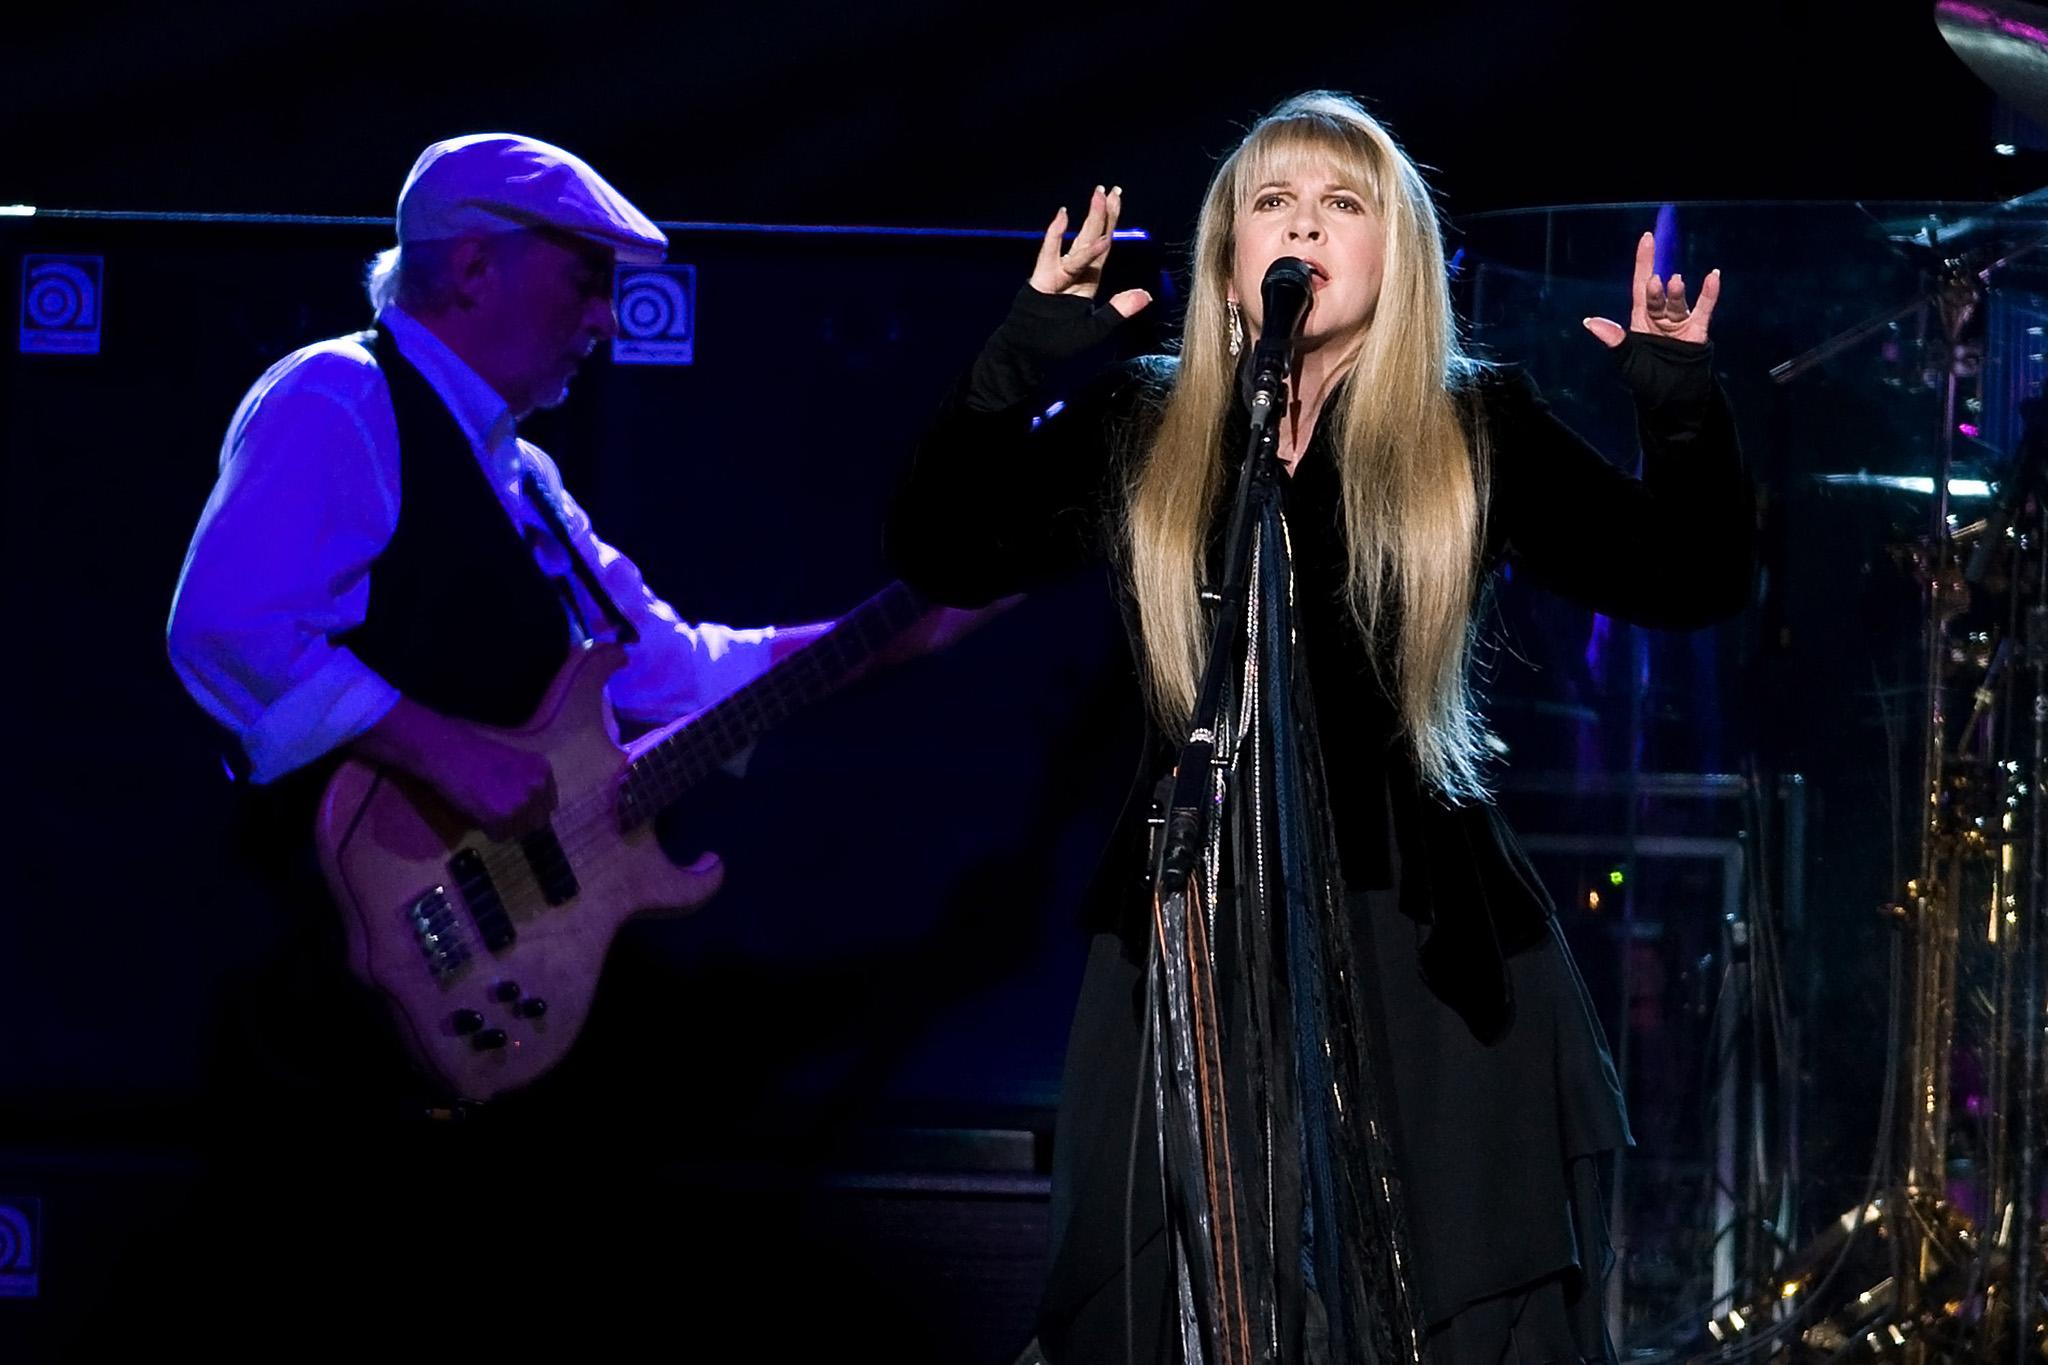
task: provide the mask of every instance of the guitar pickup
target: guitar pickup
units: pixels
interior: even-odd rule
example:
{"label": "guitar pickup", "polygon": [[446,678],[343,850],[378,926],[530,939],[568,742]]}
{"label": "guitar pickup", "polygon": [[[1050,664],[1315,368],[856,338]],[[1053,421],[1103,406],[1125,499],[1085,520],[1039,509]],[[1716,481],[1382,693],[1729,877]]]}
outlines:
{"label": "guitar pickup", "polygon": [[444,888],[437,886],[419,897],[407,907],[407,919],[413,929],[432,975],[437,979],[445,979],[470,959],[469,949],[461,941],[454,908],[449,901]]}
{"label": "guitar pickup", "polygon": [[575,897],[581,887],[557,837],[551,827],[545,827],[520,839],[523,852],[549,906],[560,906]]}
{"label": "guitar pickup", "polygon": [[488,951],[500,952],[516,941],[517,933],[479,852],[472,848],[464,848],[449,861],[449,870],[460,891]]}

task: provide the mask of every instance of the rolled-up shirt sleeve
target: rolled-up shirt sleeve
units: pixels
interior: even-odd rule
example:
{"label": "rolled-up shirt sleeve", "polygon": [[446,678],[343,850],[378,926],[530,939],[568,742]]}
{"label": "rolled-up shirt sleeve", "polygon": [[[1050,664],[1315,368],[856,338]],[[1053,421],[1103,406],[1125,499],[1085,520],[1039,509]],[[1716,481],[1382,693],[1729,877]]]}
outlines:
{"label": "rolled-up shirt sleeve", "polygon": [[362,622],[368,607],[368,571],[396,528],[398,494],[394,431],[387,442],[373,425],[391,418],[369,359],[333,352],[296,355],[265,376],[245,399],[223,446],[219,476],[184,561],[167,628],[169,658],[181,682],[202,708],[240,741],[253,782],[268,783],[351,740],[378,722],[400,697],[392,685],[335,639]]}

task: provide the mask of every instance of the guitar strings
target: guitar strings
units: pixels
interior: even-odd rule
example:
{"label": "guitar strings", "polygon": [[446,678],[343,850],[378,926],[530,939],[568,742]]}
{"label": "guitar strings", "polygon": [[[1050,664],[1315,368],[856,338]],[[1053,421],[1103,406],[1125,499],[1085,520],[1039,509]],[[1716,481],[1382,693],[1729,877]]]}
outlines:
{"label": "guitar strings", "polygon": [[[620,798],[629,783],[642,781],[654,799],[646,804],[650,814],[685,793],[717,765],[715,761],[690,762],[666,747],[685,732],[712,752],[727,755],[765,726],[765,720],[746,716],[750,703],[742,700],[732,707],[721,701],[691,723],[678,722],[626,761],[616,776],[593,787],[577,799],[557,807],[547,823],[570,866],[614,837]],[[503,883],[526,884],[534,881],[524,849],[516,839],[465,845],[476,850],[486,872],[499,887],[499,900],[512,908]]]}
{"label": "guitar strings", "polygon": [[[619,802],[630,784],[640,782],[648,797],[640,824],[651,825],[655,815],[694,786],[734,752],[787,715],[795,706],[773,690],[749,684],[719,700],[695,717],[676,720],[644,737],[616,774],[573,801],[557,807],[547,823],[569,868],[626,831],[618,823]],[[846,645],[868,654],[904,629],[890,618],[914,603],[900,586],[885,590],[819,639],[763,674],[757,684],[774,679],[787,694],[847,670]],[[549,905],[524,848],[517,839],[461,845],[476,852],[506,914],[527,919],[561,906]],[[693,762],[673,746],[686,734],[697,748],[719,756]],[[879,640],[869,638],[878,619],[884,628]]]}

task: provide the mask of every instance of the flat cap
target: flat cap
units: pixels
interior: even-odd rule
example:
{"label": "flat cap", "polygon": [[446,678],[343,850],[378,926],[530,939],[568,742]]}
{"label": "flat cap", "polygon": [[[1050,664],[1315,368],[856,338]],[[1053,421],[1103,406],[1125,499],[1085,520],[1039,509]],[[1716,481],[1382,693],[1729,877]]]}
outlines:
{"label": "flat cap", "polygon": [[553,227],[608,247],[623,264],[651,264],[663,260],[669,242],[657,226],[581,159],[557,146],[515,134],[486,132],[449,139],[430,145],[417,159],[400,193],[396,230],[400,243],[447,239],[472,231],[496,232],[536,226]]}

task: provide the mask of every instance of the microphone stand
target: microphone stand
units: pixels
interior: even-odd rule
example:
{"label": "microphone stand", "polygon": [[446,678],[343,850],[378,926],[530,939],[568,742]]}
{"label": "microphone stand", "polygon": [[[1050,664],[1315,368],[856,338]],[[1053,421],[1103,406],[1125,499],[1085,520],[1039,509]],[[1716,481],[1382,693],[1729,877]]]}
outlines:
{"label": "microphone stand", "polygon": [[[1227,529],[1220,582],[1201,596],[1216,605],[1196,699],[1159,823],[1154,879],[1153,989],[1159,990],[1152,1058],[1162,1173],[1176,1172],[1170,1182],[1181,1225],[1175,1242],[1182,1330],[1188,1354],[1221,1365],[1244,1365],[1270,1358],[1273,1280],[1257,1243],[1245,1241],[1234,1172],[1238,1162],[1228,1121],[1222,1019],[1217,1003],[1212,920],[1192,911],[1201,897],[1194,875],[1206,851],[1218,844],[1246,701],[1233,677],[1250,662],[1252,562],[1260,519],[1271,512],[1278,485],[1278,416],[1285,408],[1289,362],[1311,280],[1307,264],[1284,257],[1268,269],[1266,321],[1278,321],[1276,302],[1292,303],[1292,326],[1274,326],[1255,348],[1250,431]],[[1211,911],[1224,888],[1211,886]]]}
{"label": "microphone stand", "polygon": [[1241,668],[1246,644],[1246,616],[1252,532],[1277,488],[1279,415],[1285,410],[1292,337],[1274,346],[1262,339],[1256,350],[1250,432],[1227,531],[1222,579],[1209,596],[1217,603],[1211,639],[1187,739],[1180,752],[1167,811],[1155,886],[1163,900],[1184,892],[1225,800],[1221,786],[1213,800],[1209,794],[1211,769],[1221,773],[1229,768],[1242,699],[1226,690],[1228,679]]}

